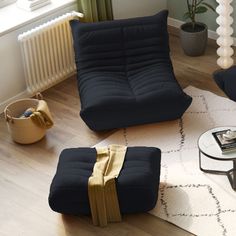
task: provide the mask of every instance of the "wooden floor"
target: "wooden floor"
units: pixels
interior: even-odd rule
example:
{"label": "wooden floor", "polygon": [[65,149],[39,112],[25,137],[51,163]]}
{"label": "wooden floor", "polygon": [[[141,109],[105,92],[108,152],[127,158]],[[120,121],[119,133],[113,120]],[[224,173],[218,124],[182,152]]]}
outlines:
{"label": "wooden floor", "polygon": [[[2,115],[0,121],[0,236],[74,236],[79,235],[86,236],[99,235],[104,236],[115,235],[119,236],[128,235],[140,235],[145,236],[149,235],[168,236],[173,235],[177,236],[192,235],[175,226],[148,214],[128,215],[124,216],[122,223],[112,224],[105,228],[92,227],[90,218],[86,217],[82,217],[62,216],[50,210],[47,200],[50,183],[55,172],[58,159],[58,155],[63,148],[68,147],[91,146],[105,138],[112,132],[96,133],[89,130],[82,121],[79,116],[80,104],[76,86],[75,77],[61,83],[43,93],[43,94],[51,109],[55,122],[55,126],[49,131],[44,139],[36,144],[30,145],[20,145],[13,142],[8,134],[5,122]],[[175,36],[170,37],[172,57],[176,75],[178,80],[183,87],[190,85],[209,90],[218,94],[222,94],[213,81],[211,73],[217,69],[215,47],[209,46],[205,56],[193,58],[188,57],[184,55],[179,44],[179,39]]]}

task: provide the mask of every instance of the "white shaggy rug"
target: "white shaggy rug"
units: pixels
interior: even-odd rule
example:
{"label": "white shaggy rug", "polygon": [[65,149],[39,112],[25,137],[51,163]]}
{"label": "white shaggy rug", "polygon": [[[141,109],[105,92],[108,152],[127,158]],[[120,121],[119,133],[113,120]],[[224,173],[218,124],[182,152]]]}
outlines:
{"label": "white shaggy rug", "polygon": [[[192,104],[181,119],[173,121],[133,127],[118,131],[95,146],[102,146],[110,144],[121,144],[131,146],[152,146],[159,147],[162,151],[161,174],[161,179],[158,202],[156,206],[150,213],[174,224],[194,234],[201,236],[236,236],[236,192],[233,191],[226,176],[207,174],[203,173],[199,170],[197,141],[199,136],[208,129],[219,126],[236,126],[236,103],[226,98],[220,97],[209,92],[192,87],[188,87],[184,91],[194,98]],[[227,169],[231,167],[231,163],[221,162],[214,162],[204,161],[204,167],[223,169]]]}

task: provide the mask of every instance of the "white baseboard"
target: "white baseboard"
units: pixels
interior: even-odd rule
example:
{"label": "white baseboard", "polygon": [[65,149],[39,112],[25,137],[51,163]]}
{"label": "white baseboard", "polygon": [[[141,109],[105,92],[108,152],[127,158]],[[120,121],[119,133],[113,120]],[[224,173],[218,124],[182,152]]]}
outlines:
{"label": "white baseboard", "polygon": [[5,102],[0,103],[0,114],[3,112],[5,107],[12,102],[17,100],[19,99],[26,98],[30,97],[30,94],[26,91],[28,90],[26,90],[22,92],[13,97],[10,98],[10,99],[3,101]]}
{"label": "white baseboard", "polygon": [[[169,25],[176,28],[180,28],[180,26],[185,22],[169,17],[168,18],[168,25]],[[218,36],[218,35],[215,31],[209,30],[208,31],[208,38],[215,40],[217,40]],[[233,38],[234,42],[234,44],[232,45],[236,46],[236,38]]]}

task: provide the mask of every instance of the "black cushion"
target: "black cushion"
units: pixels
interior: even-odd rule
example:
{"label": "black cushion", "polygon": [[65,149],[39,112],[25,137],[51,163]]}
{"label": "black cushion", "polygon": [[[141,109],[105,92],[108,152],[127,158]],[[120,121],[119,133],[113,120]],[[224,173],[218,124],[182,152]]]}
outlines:
{"label": "black cushion", "polygon": [[154,16],[112,21],[93,23],[82,23],[77,20],[70,21],[73,36],[76,62],[78,74],[78,84],[81,101],[81,117],[92,130],[103,130],[153,122],[175,119],[181,117],[184,112],[191,103],[191,98],[184,93],[175,78],[169,53],[169,47],[167,27],[167,11],[162,11]]}
{"label": "black cushion", "polygon": [[218,71],[213,74],[213,76],[217,84],[225,93],[230,99],[236,101],[236,66],[233,66],[228,69]]}
{"label": "black cushion", "polygon": [[[116,186],[121,213],[133,213],[149,211],[155,206],[157,200],[160,174],[160,165],[161,153],[159,149],[150,147],[128,147],[127,150],[123,167],[116,182]],[[96,160],[96,148],[74,148],[63,150],[60,156],[57,170],[51,185],[49,197],[49,206],[55,211],[60,213],[78,215],[83,214],[90,215],[90,209],[88,197],[88,179],[92,173],[94,164]]]}

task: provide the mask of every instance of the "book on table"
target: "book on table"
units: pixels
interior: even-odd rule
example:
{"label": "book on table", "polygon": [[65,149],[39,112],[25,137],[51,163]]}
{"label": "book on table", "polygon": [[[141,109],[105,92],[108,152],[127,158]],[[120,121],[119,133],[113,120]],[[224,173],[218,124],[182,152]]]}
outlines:
{"label": "book on table", "polygon": [[222,152],[223,153],[232,152],[236,152],[236,138],[230,140],[226,140],[223,135],[227,133],[230,129],[226,129],[226,130],[217,131],[212,133],[212,134],[220,148]]}

